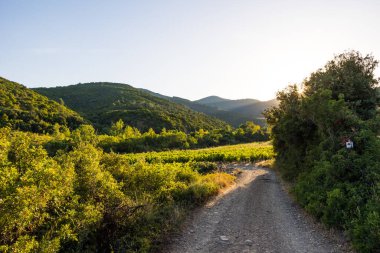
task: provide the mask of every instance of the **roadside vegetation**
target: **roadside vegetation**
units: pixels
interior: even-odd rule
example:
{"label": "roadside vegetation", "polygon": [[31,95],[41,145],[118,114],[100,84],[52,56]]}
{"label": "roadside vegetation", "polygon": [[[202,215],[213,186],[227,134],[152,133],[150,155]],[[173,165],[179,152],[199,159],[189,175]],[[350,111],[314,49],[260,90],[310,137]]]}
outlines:
{"label": "roadside vegetation", "polygon": [[[269,144],[256,145],[254,152],[250,149],[254,146],[245,145],[193,151],[189,149],[268,140],[267,131],[249,121],[234,130],[226,124],[196,113],[191,114],[195,119],[189,119],[190,127],[169,125],[172,129],[163,128],[159,131],[152,129],[162,125],[153,120],[150,129],[144,124],[145,133],[117,119],[99,135],[94,127],[76,113],[65,107],[64,102],[57,103],[21,85],[4,79],[0,79],[0,252],[150,252],[159,248],[167,233],[175,229],[188,211],[204,202],[234,182],[234,176],[218,171],[215,161],[256,160],[273,154]],[[154,106],[160,110],[167,106],[186,114],[188,109],[158,100],[162,106]],[[207,121],[208,130],[201,128],[198,119]],[[164,153],[157,152],[140,154],[135,152],[160,151]],[[194,132],[184,132],[179,129],[194,129]],[[136,96],[145,95],[133,90]],[[180,119],[173,114],[175,120]]]}
{"label": "roadside vegetation", "polygon": [[[354,247],[360,252],[380,252],[380,142],[379,135],[380,125],[379,108],[378,81],[373,74],[378,63],[371,55],[363,56],[359,52],[352,51],[337,56],[322,68],[313,73],[303,83],[303,90],[299,90],[295,84],[277,94],[278,106],[266,111],[265,115],[272,131],[274,149],[276,153],[276,166],[281,172],[284,178],[294,183],[293,191],[298,201],[309,212],[329,226],[344,229],[352,240]],[[346,143],[353,141],[353,148],[347,148]]]}
{"label": "roadside vegetation", "polygon": [[[101,137],[97,136],[92,126],[84,125],[71,132],[66,129],[64,133],[58,132],[48,135],[16,131],[9,128],[0,128],[0,252],[151,252],[159,247],[166,234],[174,229],[190,209],[201,204],[234,182],[234,176],[218,171],[216,164],[211,161],[257,160],[274,156],[269,143],[229,146],[199,150],[183,150],[135,154],[119,154],[112,152],[104,152],[98,142]],[[51,149],[53,143],[70,143],[70,148]]]}

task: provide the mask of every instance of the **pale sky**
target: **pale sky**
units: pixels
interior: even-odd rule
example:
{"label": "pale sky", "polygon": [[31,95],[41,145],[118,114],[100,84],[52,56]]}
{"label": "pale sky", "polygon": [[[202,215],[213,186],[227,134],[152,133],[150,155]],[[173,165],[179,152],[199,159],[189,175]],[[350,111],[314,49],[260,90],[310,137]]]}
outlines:
{"label": "pale sky", "polygon": [[171,96],[177,96],[193,100],[212,95],[233,99],[248,98],[267,100],[275,97],[276,92],[291,83],[299,83],[313,71],[321,67],[336,54],[352,49],[359,51],[363,54],[371,53],[380,60],[380,0],[337,1],[331,0],[306,1],[270,0],[265,1],[245,0],[172,0],[133,1],[121,0],[0,0],[0,76],[23,84],[28,87],[55,86],[97,81],[119,82]]}

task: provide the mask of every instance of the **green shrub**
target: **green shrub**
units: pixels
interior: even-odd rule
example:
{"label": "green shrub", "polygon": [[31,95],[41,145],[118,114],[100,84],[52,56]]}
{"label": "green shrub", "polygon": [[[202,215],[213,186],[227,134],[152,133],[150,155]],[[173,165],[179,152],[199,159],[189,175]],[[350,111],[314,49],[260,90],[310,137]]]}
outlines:
{"label": "green shrub", "polygon": [[[303,93],[299,92],[296,86],[291,86],[286,90],[278,93],[279,106],[268,110],[265,114],[272,131],[274,149],[276,153],[276,167],[280,169],[283,177],[295,183],[293,191],[297,199],[304,208],[330,227],[337,227],[345,230],[350,234],[354,247],[360,252],[379,252],[380,232],[379,234],[380,194],[380,168],[379,109],[379,98],[376,91],[378,82],[373,73],[377,63],[372,56],[362,56],[357,52],[347,52],[336,57],[305,80]],[[345,148],[345,142],[349,139],[354,142],[354,147],[350,149]]]}

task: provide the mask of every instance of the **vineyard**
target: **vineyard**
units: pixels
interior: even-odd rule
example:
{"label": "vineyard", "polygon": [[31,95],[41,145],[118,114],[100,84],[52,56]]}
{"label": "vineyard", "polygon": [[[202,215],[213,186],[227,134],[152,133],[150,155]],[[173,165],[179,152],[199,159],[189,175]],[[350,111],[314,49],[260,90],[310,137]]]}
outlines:
{"label": "vineyard", "polygon": [[261,160],[265,160],[273,158],[274,154],[272,146],[268,141],[264,143],[255,143],[235,145],[193,150],[176,150],[161,152],[152,152],[122,155],[131,163],[134,163],[138,161],[144,161],[148,163],[170,163],[177,162],[184,163],[193,161],[200,162],[232,162],[236,161],[255,162]]}

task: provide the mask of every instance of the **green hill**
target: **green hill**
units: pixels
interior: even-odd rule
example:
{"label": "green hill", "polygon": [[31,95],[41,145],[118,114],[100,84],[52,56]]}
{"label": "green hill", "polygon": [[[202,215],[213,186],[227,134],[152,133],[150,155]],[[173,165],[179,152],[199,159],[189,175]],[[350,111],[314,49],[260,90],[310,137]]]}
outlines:
{"label": "green hill", "polygon": [[222,103],[230,100],[226,99],[216,96],[209,96],[198,100],[193,101],[200,104],[209,105],[210,105],[218,103]]}
{"label": "green hill", "polygon": [[54,126],[57,122],[60,125],[68,127],[72,129],[85,122],[77,113],[54,101],[50,100],[46,97],[39,94],[32,90],[27,88],[20,84],[5,79],[0,77],[0,127],[8,126],[14,129],[25,131],[29,131],[37,133],[52,133],[54,130]]}
{"label": "green hill", "polygon": [[126,84],[114,83],[99,82],[95,83],[90,83],[80,84],[62,87],[48,88],[36,88],[34,90],[58,102],[61,98],[67,106],[78,112],[84,117],[93,123],[97,129],[104,131],[114,122],[121,118],[127,124],[136,127],[141,130],[145,131],[152,127],[156,131],[160,131],[162,128],[182,130],[187,132],[196,130],[201,128],[206,129],[225,128],[227,123],[199,112],[196,112],[182,105],[177,104]]}
{"label": "green hill", "polygon": [[230,110],[233,113],[238,113],[246,116],[250,118],[260,119],[263,118],[262,112],[266,109],[271,107],[274,106],[278,105],[278,103],[276,99],[272,99],[274,100],[264,101],[260,101],[253,103],[234,108]]}
{"label": "green hill", "polygon": [[235,127],[237,127],[244,123],[248,121],[252,121],[258,124],[261,122],[257,121],[255,117],[250,117],[246,115],[242,114],[238,112],[233,112],[225,110],[220,109],[215,107],[202,104],[185,99],[177,97],[171,97],[170,100],[177,103],[182,104],[196,111],[201,112],[219,119],[224,121],[230,124]]}
{"label": "green hill", "polygon": [[243,123],[248,120],[256,123],[261,125],[266,123],[262,114],[264,110],[269,108],[278,104],[276,99],[271,100],[267,101],[261,101],[254,99],[245,99],[231,100],[215,96],[208,96],[210,97],[203,98],[199,100],[193,102],[199,104],[206,106],[216,109],[218,111],[214,111],[214,116],[218,118],[227,118],[224,120],[234,125],[239,125]]}
{"label": "green hill", "polygon": [[194,101],[195,103],[206,105],[208,106],[217,108],[221,110],[230,111],[237,108],[253,104],[260,102],[259,100],[253,99],[244,99],[232,100],[223,98],[216,96],[210,96]]}
{"label": "green hill", "polygon": [[201,112],[207,115],[217,118],[230,124],[235,127],[238,127],[248,121],[252,121],[256,124],[265,125],[265,121],[263,117],[262,112],[266,109],[271,107],[277,105],[277,101],[275,99],[267,101],[261,101],[254,99],[247,99],[231,100],[223,98],[216,96],[211,96],[207,97],[194,101],[178,97],[171,97],[167,96],[144,89],[139,89],[159,98],[163,98],[176,103],[181,104],[195,111]]}

